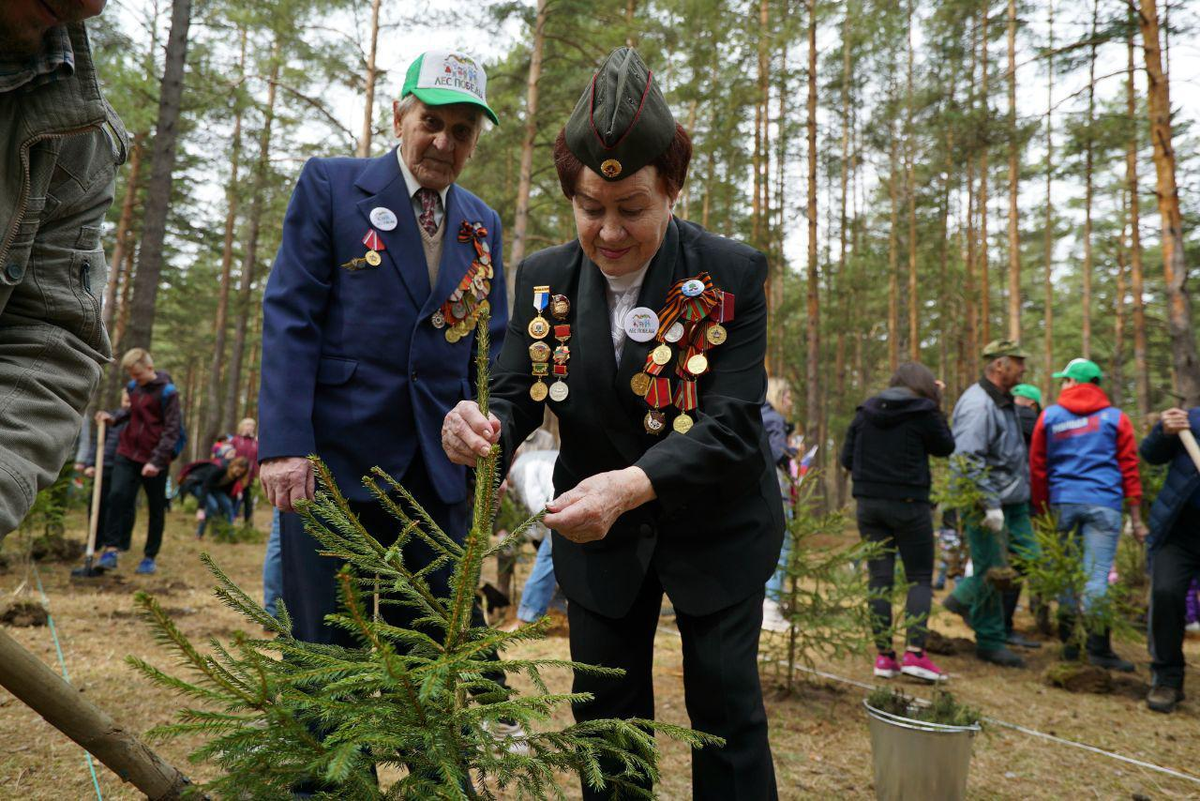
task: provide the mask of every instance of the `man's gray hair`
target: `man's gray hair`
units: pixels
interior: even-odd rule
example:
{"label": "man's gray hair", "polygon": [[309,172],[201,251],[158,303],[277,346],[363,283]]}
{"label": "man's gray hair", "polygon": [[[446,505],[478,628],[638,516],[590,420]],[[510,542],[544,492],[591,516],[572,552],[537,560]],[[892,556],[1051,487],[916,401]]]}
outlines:
{"label": "man's gray hair", "polygon": [[[402,98],[399,102],[397,112],[400,119],[404,118],[408,112],[423,104],[415,94],[410,93]],[[485,117],[482,109],[474,104],[461,104],[464,105],[469,105],[473,111],[475,116],[475,121],[479,134],[491,128],[490,120]]]}

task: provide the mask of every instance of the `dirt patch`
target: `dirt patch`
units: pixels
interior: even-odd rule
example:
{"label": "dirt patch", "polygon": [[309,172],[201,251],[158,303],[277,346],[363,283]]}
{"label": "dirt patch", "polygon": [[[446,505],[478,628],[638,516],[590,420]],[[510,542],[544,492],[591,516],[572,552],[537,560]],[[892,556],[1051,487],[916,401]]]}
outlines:
{"label": "dirt patch", "polygon": [[33,540],[30,549],[30,555],[35,561],[44,562],[72,562],[80,558],[86,550],[86,544],[79,539],[65,537],[61,535],[44,535]]}
{"label": "dirt patch", "polygon": [[[161,607],[168,617],[175,619],[196,614],[198,610],[193,607],[187,606],[165,606]],[[143,620],[143,615],[140,609],[118,609],[110,612],[109,617],[117,619],[126,619]]]}
{"label": "dirt patch", "polygon": [[1090,664],[1075,662],[1057,662],[1049,667],[1043,675],[1046,683],[1051,686],[1056,687],[1075,693],[1084,693],[1107,694],[1113,691],[1112,677],[1107,670]]}
{"label": "dirt patch", "polygon": [[92,577],[70,576],[70,582],[73,588],[88,588],[100,592],[116,592],[123,593],[129,590],[127,579],[118,573],[107,572]]}
{"label": "dirt patch", "polygon": [[24,601],[13,604],[0,615],[0,623],[15,627],[30,627],[47,625],[48,615],[44,607],[39,603],[31,601]]}
{"label": "dirt patch", "polygon": [[925,643],[926,650],[931,653],[941,655],[958,655],[973,654],[975,650],[975,644],[968,638],[943,635],[936,631],[931,629]]}

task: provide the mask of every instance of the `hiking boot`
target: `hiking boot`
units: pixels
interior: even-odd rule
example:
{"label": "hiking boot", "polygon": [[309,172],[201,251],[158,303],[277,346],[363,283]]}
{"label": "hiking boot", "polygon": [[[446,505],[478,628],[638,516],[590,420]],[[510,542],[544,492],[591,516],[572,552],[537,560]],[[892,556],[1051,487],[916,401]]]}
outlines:
{"label": "hiking boot", "polygon": [[1033,640],[1014,630],[1007,635],[1007,645],[1028,649],[1036,649],[1043,646],[1040,642]]}
{"label": "hiking boot", "polygon": [[1166,713],[1172,712],[1178,704],[1185,698],[1181,689],[1164,685],[1154,685],[1148,693],[1146,700],[1149,709],[1157,712]]}
{"label": "hiking boot", "polygon": [[97,563],[99,567],[111,570],[117,569],[118,563],[118,555],[116,551],[106,551],[101,554]]}
{"label": "hiking boot", "polygon": [[934,663],[929,658],[924,650],[920,652],[905,651],[901,669],[902,674],[930,682],[939,682],[948,679],[947,674]]}
{"label": "hiking boot", "polygon": [[993,649],[976,648],[976,655],[980,660],[1004,667],[1021,668],[1027,667],[1025,661],[1018,655],[1009,648],[1003,646],[999,648]]}
{"label": "hiking boot", "polygon": [[156,564],[154,559],[146,556],[139,564],[135,570],[136,574],[152,574],[156,572]]}
{"label": "hiking boot", "polygon": [[488,731],[497,743],[497,746],[512,754],[526,756],[531,753],[527,741],[527,735],[521,724],[514,720],[501,719],[494,721],[484,721],[483,728]]}
{"label": "hiking boot", "polygon": [[897,662],[894,654],[879,653],[874,664],[874,676],[882,678],[893,678],[901,673],[901,666]]}
{"label": "hiking boot", "polygon": [[761,629],[772,632],[786,632],[789,628],[789,624],[783,615],[780,606],[777,602],[770,599],[765,599],[763,603],[763,617]]}
{"label": "hiking boot", "polygon": [[970,608],[951,593],[943,600],[942,605],[946,610],[959,616],[963,621],[967,627],[973,630],[974,628],[970,620]]}
{"label": "hiking boot", "polygon": [[1135,671],[1135,665],[1131,662],[1120,657],[1111,647],[1111,634],[1108,630],[1089,635],[1087,643],[1088,663],[1106,669],[1122,672],[1131,673]]}

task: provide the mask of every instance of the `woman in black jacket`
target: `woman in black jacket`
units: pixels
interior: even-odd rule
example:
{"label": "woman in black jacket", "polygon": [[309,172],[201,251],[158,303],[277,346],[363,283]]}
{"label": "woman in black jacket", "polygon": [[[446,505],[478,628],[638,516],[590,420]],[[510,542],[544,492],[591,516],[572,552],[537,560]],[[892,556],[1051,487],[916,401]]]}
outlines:
{"label": "woman in black jacket", "polygon": [[[877,652],[873,675],[889,679],[900,673],[931,681],[939,681],[946,676],[923,651],[932,596],[931,583],[934,559],[934,541],[929,497],[931,481],[928,456],[948,457],[956,448],[953,436],[940,409],[942,385],[925,366],[914,362],[901,364],[890,380],[889,388],[858,407],[841,451],[841,464],[852,473],[860,534],[864,539],[881,542],[889,549],[885,556],[869,561],[869,584],[874,596],[870,602]],[[891,593],[898,550],[910,585],[905,609],[908,620],[907,645],[902,662],[898,662],[891,641]]]}

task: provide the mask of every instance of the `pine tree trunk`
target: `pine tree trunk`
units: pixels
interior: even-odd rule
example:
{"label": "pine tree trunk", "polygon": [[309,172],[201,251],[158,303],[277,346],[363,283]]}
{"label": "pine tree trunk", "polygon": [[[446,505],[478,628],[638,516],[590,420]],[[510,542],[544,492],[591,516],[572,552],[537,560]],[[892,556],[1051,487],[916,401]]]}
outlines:
{"label": "pine tree trunk", "polygon": [[[852,4],[847,1],[842,30],[842,79],[840,88],[842,125],[841,142],[839,244],[838,270],[840,323],[836,336],[835,365],[835,397],[839,409],[844,406],[846,394],[845,336],[849,326],[849,309],[852,304],[853,289],[847,263],[848,241],[848,218],[847,209],[850,166],[850,135],[851,113],[850,103],[851,57],[851,44]],[[839,507],[843,501],[844,478],[839,483],[838,497]]]}
{"label": "pine tree trunk", "polygon": [[538,100],[547,13],[547,0],[538,0],[530,62],[526,85],[525,127],[522,141],[517,194],[511,245],[506,274],[507,293],[510,310],[515,302],[515,281],[517,269],[525,254],[532,176],[532,164],[537,130]]}
{"label": "pine tree trunk", "polygon": [[1158,206],[1162,221],[1162,252],[1168,304],[1168,330],[1171,341],[1176,388],[1184,397],[1184,402],[1188,407],[1200,404],[1200,360],[1197,356],[1192,323],[1190,298],[1186,290],[1187,270],[1172,137],[1171,112],[1168,81],[1163,71],[1156,0],[1140,0],[1140,24],[1148,82],[1148,100],[1151,138],[1156,169]]}
{"label": "pine tree trunk", "polygon": [[381,0],[371,0],[371,17],[368,52],[365,79],[365,104],[362,131],[358,144],[356,154],[358,158],[365,158],[370,155],[373,136],[375,92],[378,74],[376,62],[379,28],[379,16]]}
{"label": "pine tree trunk", "polygon": [[1016,69],[1015,46],[1017,21],[1016,0],[1008,0],[1008,20],[1007,35],[1008,57],[1009,149],[1008,162],[1009,202],[1008,237],[1009,259],[1008,294],[1008,338],[1015,342],[1021,341],[1021,294],[1018,196],[1019,182],[1019,158],[1017,138],[1016,95]]}
{"label": "pine tree trunk", "polygon": [[[230,421],[221,419],[221,379],[226,348],[228,305],[238,204],[238,189],[242,132],[243,111],[239,101],[236,107],[230,157],[230,177],[226,193],[227,210],[225,220],[220,282],[214,330],[214,347],[209,369],[205,407],[205,421],[202,428],[204,442],[213,442],[223,426],[228,425]],[[244,28],[241,32],[241,51],[239,63],[239,82],[244,79],[247,33]]]}
{"label": "pine tree trunk", "polygon": [[[1130,257],[1132,308],[1134,335],[1134,359],[1135,381],[1139,426],[1145,427],[1151,408],[1151,397],[1145,323],[1143,257],[1140,236],[1140,208],[1137,154],[1138,146],[1136,129],[1133,129],[1126,151],[1126,178],[1129,201],[1130,235]],[[1127,46],[1127,78],[1126,109],[1129,120],[1135,120],[1137,116],[1135,85],[1134,37],[1131,18],[1131,31]]]}
{"label": "pine tree trunk", "polygon": [[912,40],[914,11],[913,2],[909,0],[908,7],[906,98],[905,142],[908,256],[908,288],[907,292],[909,357],[914,362],[920,361],[917,252],[917,239],[915,201],[916,192],[914,159],[913,100],[913,45]]}
{"label": "pine tree trunk", "polygon": [[223,420],[236,422],[242,375],[242,363],[249,320],[252,314],[257,315],[258,309],[252,309],[251,293],[257,261],[257,247],[266,189],[266,182],[270,156],[271,131],[274,118],[277,87],[281,61],[281,46],[277,38],[271,57],[272,64],[258,160],[255,166],[250,212],[247,222],[247,235],[239,287],[238,316],[226,380],[226,393]]}
{"label": "pine tree trunk", "polygon": [[133,136],[130,151],[130,165],[121,212],[114,237],[114,244],[111,265],[104,292],[101,321],[103,326],[111,332],[117,290],[126,253],[132,243],[130,241],[134,207],[137,201],[144,149],[144,134],[138,133]]}
{"label": "pine tree trunk", "polygon": [[1054,233],[1055,226],[1052,193],[1052,183],[1054,171],[1053,161],[1054,151],[1052,131],[1054,62],[1053,55],[1055,45],[1054,34],[1054,0],[1050,0],[1048,13],[1047,80],[1047,106],[1045,143],[1046,149],[1044,259],[1043,285],[1044,293],[1044,362],[1043,391],[1047,399],[1053,396],[1054,348],[1054,295],[1052,275],[1055,238]]}
{"label": "pine tree trunk", "polygon": [[[757,95],[755,103],[754,149],[752,159],[753,180],[752,187],[752,231],[751,244],[757,248],[762,248],[761,237],[763,227],[762,186],[764,179],[764,163],[767,159],[765,136],[765,129],[767,125],[767,103],[769,88],[769,61],[768,57],[769,31],[769,0],[760,0],[759,9],[759,34],[757,46]],[[769,306],[770,298],[768,292],[768,318],[772,316],[774,309]],[[769,269],[774,270],[776,265],[770,265]]]}
{"label": "pine tree trunk", "polygon": [[1123,221],[1120,241],[1117,247],[1117,267],[1114,306],[1114,320],[1111,377],[1109,384],[1109,392],[1112,403],[1117,407],[1122,406],[1124,382],[1124,341],[1126,325],[1126,290],[1128,266],[1128,256],[1127,237],[1129,213],[1128,208],[1127,191],[1122,190],[1122,215]]}
{"label": "pine tree trunk", "polygon": [[[807,308],[806,331],[807,356],[806,379],[806,434],[819,436],[821,431],[819,377],[820,373],[819,352],[819,305],[817,221],[818,217],[817,194],[817,93],[816,0],[807,0],[808,20],[808,60],[806,116],[807,154],[807,228],[808,236],[807,259]],[[823,446],[818,452],[817,461],[818,465],[823,461]]]}
{"label": "pine tree trunk", "polygon": [[162,267],[167,215],[171,204],[171,191],[186,60],[192,0],[173,0],[170,31],[168,35],[155,135],[152,147],[151,172],[148,184],[141,240],[138,250],[139,261],[135,279],[129,326],[125,334],[128,347],[151,345],[156,300]]}
{"label": "pine tree trunk", "polygon": [[1090,359],[1092,343],[1092,324],[1091,320],[1093,285],[1093,244],[1092,240],[1093,182],[1093,172],[1094,154],[1093,133],[1095,106],[1095,67],[1097,47],[1095,41],[1097,34],[1099,0],[1093,0],[1089,65],[1089,74],[1085,154],[1085,194],[1084,243],[1084,260],[1083,267],[1081,349],[1083,358]]}
{"label": "pine tree trunk", "polygon": [[[985,140],[980,153],[980,180],[978,204],[979,220],[979,241],[978,256],[979,260],[981,343],[985,344],[991,341],[990,281],[989,270],[988,211],[989,157],[988,147]],[[990,126],[988,31],[989,2],[985,2],[982,9],[980,71],[982,108],[985,128]]]}
{"label": "pine tree trunk", "polygon": [[898,366],[900,347],[899,316],[898,222],[898,209],[897,146],[898,139],[894,117],[889,128],[890,150],[890,168],[888,182],[888,187],[890,206],[890,218],[888,244],[888,352],[889,368],[893,373]]}

